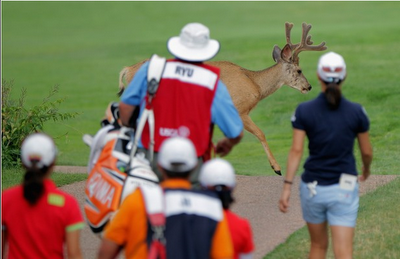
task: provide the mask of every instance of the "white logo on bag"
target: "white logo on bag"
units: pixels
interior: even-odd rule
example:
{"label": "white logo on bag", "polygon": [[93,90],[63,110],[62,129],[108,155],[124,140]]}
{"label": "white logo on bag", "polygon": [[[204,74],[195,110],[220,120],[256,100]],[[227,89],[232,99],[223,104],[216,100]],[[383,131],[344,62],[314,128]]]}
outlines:
{"label": "white logo on bag", "polygon": [[90,198],[94,197],[98,200],[104,205],[107,204],[107,207],[110,208],[114,195],[115,191],[115,187],[112,186],[106,181],[102,178],[101,174],[96,172],[93,176],[89,181],[88,185],[88,189]]}
{"label": "white logo on bag", "polygon": [[167,137],[174,137],[178,136],[187,138],[190,134],[190,131],[188,127],[184,126],[180,126],[178,129],[168,128],[160,128],[159,132],[160,136]]}

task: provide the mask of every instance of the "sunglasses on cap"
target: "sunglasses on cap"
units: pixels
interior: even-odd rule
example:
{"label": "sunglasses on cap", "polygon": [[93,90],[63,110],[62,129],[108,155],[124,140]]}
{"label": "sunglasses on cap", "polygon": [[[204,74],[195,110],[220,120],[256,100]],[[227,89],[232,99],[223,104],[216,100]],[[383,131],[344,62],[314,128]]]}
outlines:
{"label": "sunglasses on cap", "polygon": [[332,71],[331,67],[322,67],[322,69],[324,72],[328,72],[329,73],[334,72],[338,73],[343,71],[343,67],[337,67],[333,70]]}

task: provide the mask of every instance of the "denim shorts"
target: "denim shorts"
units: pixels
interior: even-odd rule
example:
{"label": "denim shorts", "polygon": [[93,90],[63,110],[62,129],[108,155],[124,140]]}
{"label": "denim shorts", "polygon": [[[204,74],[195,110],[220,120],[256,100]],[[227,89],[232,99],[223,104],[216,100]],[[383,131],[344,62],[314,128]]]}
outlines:
{"label": "denim shorts", "polygon": [[338,226],[355,227],[357,218],[359,203],[359,184],[356,183],[354,190],[345,190],[340,188],[339,184],[335,184],[326,186],[316,185],[315,188],[316,193],[312,193],[306,182],[301,181],[300,188],[301,205],[303,214],[303,218],[306,222],[314,224],[319,224],[327,221],[330,226]]}

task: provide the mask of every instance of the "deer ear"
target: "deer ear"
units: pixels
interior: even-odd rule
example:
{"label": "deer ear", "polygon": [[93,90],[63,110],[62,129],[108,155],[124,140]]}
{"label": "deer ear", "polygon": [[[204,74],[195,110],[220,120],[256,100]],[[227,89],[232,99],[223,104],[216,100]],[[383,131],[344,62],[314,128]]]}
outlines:
{"label": "deer ear", "polygon": [[273,50],[272,55],[274,61],[277,62],[280,60],[281,56],[281,49],[276,45],[275,45]]}
{"label": "deer ear", "polygon": [[281,53],[281,58],[287,62],[291,62],[292,60],[292,50],[289,44],[286,44],[282,50]]}

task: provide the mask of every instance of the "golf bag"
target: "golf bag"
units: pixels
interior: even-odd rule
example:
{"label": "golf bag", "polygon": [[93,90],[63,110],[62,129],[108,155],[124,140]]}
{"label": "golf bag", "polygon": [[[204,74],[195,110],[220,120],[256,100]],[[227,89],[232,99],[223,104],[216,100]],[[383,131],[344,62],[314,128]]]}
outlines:
{"label": "golf bag", "polygon": [[[84,141],[91,144],[91,152],[88,165],[89,175],[85,189],[86,196],[84,210],[89,225],[94,233],[101,233],[126,196],[131,193],[139,186],[153,186],[158,184],[158,177],[152,170],[149,162],[142,153],[137,153],[138,141],[140,139],[145,123],[149,123],[151,146],[149,151],[151,161],[153,157],[154,129],[154,115],[151,105],[147,105],[143,112],[135,133],[131,128],[120,127],[119,118],[119,109],[118,104],[113,103],[106,109],[106,118],[102,123],[102,127],[92,140],[88,135],[84,136]],[[150,61],[148,73],[148,97],[149,103],[157,91],[160,79],[164,69],[166,59],[153,55]]]}
{"label": "golf bag", "polygon": [[139,153],[131,158],[130,155],[133,142],[133,130],[123,127],[118,129],[112,128],[108,128],[110,131],[104,128],[99,130],[91,144],[91,148],[94,154],[89,162],[91,166],[90,172],[85,187],[85,198],[84,211],[87,222],[93,232],[97,234],[101,233],[106,225],[118,209],[125,198],[139,186],[148,185],[158,185],[158,179],[156,175],[152,170],[148,161],[144,158],[144,154]]}

